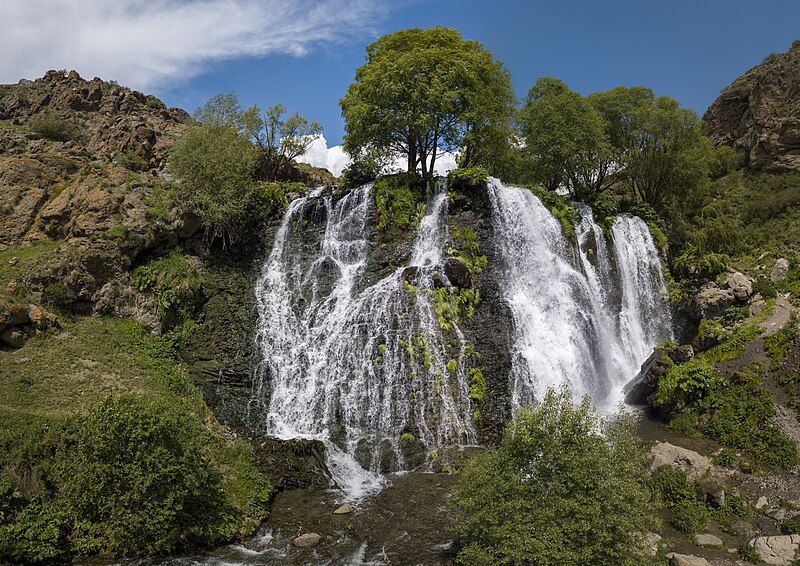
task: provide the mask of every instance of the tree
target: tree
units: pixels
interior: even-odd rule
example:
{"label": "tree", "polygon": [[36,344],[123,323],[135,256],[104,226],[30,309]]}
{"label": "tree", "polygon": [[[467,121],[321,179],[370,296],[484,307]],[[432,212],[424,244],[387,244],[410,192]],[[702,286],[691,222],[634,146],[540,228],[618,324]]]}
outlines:
{"label": "tree", "polygon": [[425,178],[432,175],[439,152],[462,149],[466,155],[465,166],[472,165],[483,144],[482,134],[489,128],[508,128],[515,98],[507,71],[478,42],[464,40],[456,30],[441,27],[426,30],[414,29],[399,31],[382,37],[367,47],[367,62],[357,69],[355,81],[340,102],[346,125],[345,148],[352,156],[375,151],[405,157],[409,174],[420,170]]}
{"label": "tree", "polygon": [[581,95],[570,90],[561,80],[545,77],[538,80],[530,90],[518,117],[526,151],[534,160],[534,180],[550,190],[565,186],[573,198],[580,200],[588,200],[606,188],[605,180],[608,174],[610,149],[601,117]]}
{"label": "tree", "polygon": [[280,103],[269,108],[264,114],[260,131],[254,136],[256,141],[263,151],[262,156],[264,174],[267,180],[274,181],[279,179],[283,171],[292,163],[294,159],[306,153],[314,139],[322,133],[322,126],[317,122],[311,122],[296,112],[285,118],[286,108]]}
{"label": "tree", "polygon": [[565,389],[559,392],[549,391],[536,410],[521,409],[508,427],[500,445],[473,457],[459,473],[458,481],[453,490],[453,502],[458,530],[463,546],[458,556],[459,563],[472,565],[517,564],[557,565],[564,564],[640,564],[644,561],[638,553],[643,549],[643,536],[655,521],[646,484],[645,454],[632,432],[632,420],[623,414],[613,421],[605,421],[598,417],[586,397],[578,407],[573,407],[570,392]]}

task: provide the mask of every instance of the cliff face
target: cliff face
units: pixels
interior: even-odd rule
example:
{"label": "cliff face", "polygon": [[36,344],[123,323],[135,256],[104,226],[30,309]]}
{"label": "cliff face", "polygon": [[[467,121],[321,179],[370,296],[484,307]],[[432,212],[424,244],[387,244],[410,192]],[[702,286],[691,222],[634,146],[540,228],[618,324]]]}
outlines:
{"label": "cliff face", "polygon": [[744,152],[750,169],[772,172],[800,171],[800,41],[795,41],[787,53],[767,57],[763,63],[753,68],[725,88],[703,116],[704,132],[716,146],[727,145]]}

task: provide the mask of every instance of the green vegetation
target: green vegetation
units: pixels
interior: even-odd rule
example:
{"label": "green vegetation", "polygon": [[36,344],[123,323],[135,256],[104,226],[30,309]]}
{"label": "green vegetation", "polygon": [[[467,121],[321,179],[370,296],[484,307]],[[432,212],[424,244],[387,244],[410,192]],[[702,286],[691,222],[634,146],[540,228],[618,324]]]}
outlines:
{"label": "green vegetation", "polygon": [[367,47],[367,62],[357,69],[355,79],[340,102],[346,130],[344,144],[346,151],[355,157],[372,152],[405,155],[408,174],[420,170],[425,179],[432,177],[437,156],[444,151],[462,150],[461,166],[470,167],[481,163],[481,153],[492,131],[508,132],[515,98],[508,73],[478,42],[464,40],[456,29],[435,27],[427,30],[415,29],[403,30],[383,36]]}
{"label": "green vegetation", "polygon": [[452,331],[454,325],[458,325],[464,320],[468,320],[473,316],[475,308],[480,301],[480,294],[477,289],[451,287],[447,288],[439,288],[428,291],[433,299],[433,304],[438,323],[441,329],[446,332]]}
{"label": "green vegetation", "polygon": [[726,378],[717,373],[709,359],[701,357],[669,369],[665,378],[660,381],[657,402],[661,404],[671,404],[678,408],[671,416],[671,426],[680,432],[691,435],[699,432],[727,446],[747,451],[758,462],[774,468],[789,469],[795,466],[798,460],[797,448],[791,440],[784,436],[771,420],[775,413],[775,401],[764,386],[764,368],[758,365],[751,365]]}
{"label": "green vegetation", "polygon": [[152,299],[164,332],[190,319],[202,300],[201,277],[198,267],[199,262],[194,257],[194,261],[177,249],[167,255],[135,268],[133,272],[133,283],[138,290],[147,293]]}
{"label": "green vegetation", "polygon": [[486,267],[488,259],[485,255],[480,254],[480,246],[478,240],[477,235],[470,225],[459,225],[451,222],[450,229],[450,233],[454,241],[455,247],[448,247],[446,251],[448,255],[458,258],[469,270],[474,275],[480,274]]}
{"label": "green vegetation", "polygon": [[374,183],[373,190],[377,211],[377,223],[376,228],[383,238],[389,241],[396,241],[404,235],[415,230],[425,212],[424,191],[424,185],[416,175],[399,174],[380,178]]}
{"label": "green vegetation", "polygon": [[79,139],[82,135],[80,127],[75,123],[71,121],[60,117],[49,110],[38,115],[30,124],[30,129],[35,133],[44,138],[51,140],[64,142]]}
{"label": "green vegetation", "polygon": [[118,154],[114,157],[114,161],[123,167],[135,172],[146,171],[149,167],[149,163],[144,159],[134,153],[125,151]]}
{"label": "green vegetation", "polygon": [[460,564],[641,564],[643,560],[637,553],[645,546],[641,534],[653,526],[655,521],[646,484],[645,455],[631,431],[632,421],[624,415],[612,423],[600,420],[586,399],[577,407],[573,406],[570,393],[549,391],[540,406],[533,410],[521,410],[507,429],[501,444],[471,458],[458,473],[458,482],[453,489],[452,503],[462,546],[457,559]]}
{"label": "green vegetation", "polygon": [[708,524],[712,520],[718,523],[723,530],[730,531],[732,522],[737,518],[746,515],[748,510],[740,499],[733,495],[726,496],[725,504],[716,508],[709,504],[701,485],[688,480],[685,473],[669,466],[664,466],[650,479],[650,487],[657,506],[671,510],[671,523],[677,530],[688,533],[698,533],[705,532]]}
{"label": "green vegetation", "polygon": [[448,187],[452,190],[460,191],[469,190],[480,187],[485,187],[488,181],[489,173],[485,167],[473,167],[463,168],[452,169],[448,174]]}
{"label": "green vegetation", "polygon": [[249,445],[227,439],[182,368],[173,360],[169,344],[152,335],[133,320],[96,317],[64,319],[59,333],[31,337],[24,351],[8,354],[0,366],[0,405],[6,408],[0,418],[0,557],[26,562],[65,561],[76,555],[89,555],[104,551],[119,553],[165,552],[185,545],[219,543],[252,533],[265,514],[272,489],[254,467]]}
{"label": "green vegetation", "polygon": [[27,292],[22,282],[24,275],[32,271],[45,255],[57,248],[58,243],[50,239],[41,239],[23,245],[13,246],[0,251],[0,291],[7,289],[9,284],[13,279],[18,285],[14,295],[19,298],[24,298]]}
{"label": "green vegetation", "polygon": [[[723,330],[718,336],[720,343],[716,346],[707,351],[702,353],[700,357],[714,364],[735,360],[743,356],[749,343],[762,334],[764,329],[759,326],[744,325],[730,332]],[[708,326],[705,330],[708,332]]]}
{"label": "green vegetation", "polygon": [[578,220],[577,212],[573,206],[563,197],[552,192],[535,187],[530,189],[542,203],[560,223],[565,236],[572,241],[576,241],[577,237],[575,231]]}

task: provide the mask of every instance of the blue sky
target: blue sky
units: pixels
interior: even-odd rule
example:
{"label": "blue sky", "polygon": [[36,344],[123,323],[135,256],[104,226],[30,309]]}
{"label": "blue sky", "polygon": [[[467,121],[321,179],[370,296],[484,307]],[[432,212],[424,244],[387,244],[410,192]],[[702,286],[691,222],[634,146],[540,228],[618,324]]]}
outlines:
{"label": "blue sky", "polygon": [[265,106],[279,102],[323,123],[329,145],[340,143],[343,130],[338,101],[353,78],[355,69],[364,60],[364,46],[377,35],[404,28],[443,25],[458,28],[465,37],[481,41],[510,71],[517,93],[522,96],[539,76],[551,75],[563,79],[574,89],[586,93],[622,85],[646,85],[702,113],[728,83],[774,51],[785,51],[800,34],[800,1],[689,0],[653,2],[641,0],[521,2],[483,2],[472,0],[434,2],[404,2],[389,10],[371,31],[342,42],[320,45],[303,57],[279,54],[262,57],[247,57],[213,64],[210,70],[184,83],[156,90],[168,103],[191,110],[217,92],[236,91],[245,102]]}
{"label": "blue sky", "polygon": [[364,47],[379,35],[407,27],[453,26],[467,38],[480,40],[510,71],[517,93],[522,96],[538,77],[548,75],[563,79],[574,89],[586,93],[621,85],[646,85],[702,113],[725,85],[774,51],[785,51],[800,32],[800,0],[553,0],[547,1],[401,0],[3,0],[4,33],[0,35],[0,83],[37,78],[49,69],[75,69],[86,78],[98,76],[157,95],[170,105],[192,111],[216,93],[236,91],[245,103],[265,107],[278,102],[322,123],[329,146],[340,143],[343,131],[338,102],[364,58]]}

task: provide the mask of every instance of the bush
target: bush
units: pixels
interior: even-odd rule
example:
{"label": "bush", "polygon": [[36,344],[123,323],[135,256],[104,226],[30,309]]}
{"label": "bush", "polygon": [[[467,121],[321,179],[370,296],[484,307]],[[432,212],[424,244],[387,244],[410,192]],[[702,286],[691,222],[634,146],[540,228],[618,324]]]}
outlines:
{"label": "bush", "polygon": [[225,125],[196,124],[190,128],[175,142],[169,164],[171,169],[181,181],[181,190],[190,208],[200,219],[210,239],[221,239],[224,245],[234,243],[259,226],[272,210],[267,207],[264,190],[254,179],[260,153],[251,142],[233,128]]}
{"label": "bush", "polygon": [[374,183],[373,190],[377,211],[377,230],[385,238],[392,241],[397,239],[409,231],[414,230],[424,214],[425,206],[423,191],[424,183],[417,175],[409,174],[398,174],[380,178]]}
{"label": "bush", "polygon": [[[208,448],[216,442],[200,421],[174,404],[155,398],[127,394],[116,398],[106,398],[88,415],[62,429],[57,451],[40,464],[53,491],[33,498],[0,533],[2,554],[23,561],[63,559],[76,554],[92,554],[102,551],[139,554],[170,551],[181,545],[200,542],[209,543],[228,541],[239,532],[242,512],[234,506],[221,471]],[[261,505],[266,506],[271,488],[260,478]]]}
{"label": "bush", "polygon": [[125,152],[121,152],[114,156],[114,160],[116,163],[125,168],[135,172],[141,172],[149,169],[149,163],[143,158],[132,152],[127,151]]}
{"label": "bush", "polygon": [[150,295],[163,330],[166,331],[179,325],[191,317],[201,302],[201,277],[195,263],[179,250],[175,250],[170,254],[133,269],[133,283],[138,290]]}
{"label": "bush", "polygon": [[659,381],[656,400],[657,404],[690,404],[702,398],[707,392],[723,383],[724,379],[715,372],[713,366],[707,361],[703,359],[695,359],[683,364],[671,366],[664,378]]}
{"label": "bush", "polygon": [[559,393],[550,390],[536,410],[520,410],[508,427],[500,445],[471,458],[459,473],[452,499],[461,546],[457,559],[460,564],[637,564],[642,562],[636,554],[643,546],[642,536],[655,522],[645,481],[644,454],[631,432],[631,420],[623,415],[614,423],[601,421],[586,398],[579,407],[573,407],[570,392],[563,390]]}
{"label": "bush", "polygon": [[482,187],[486,187],[489,175],[488,171],[482,167],[469,167],[467,168],[460,168],[452,170],[448,173],[448,185],[451,190],[462,191],[473,190]]}
{"label": "bush", "polygon": [[50,140],[64,142],[80,138],[80,129],[77,124],[66,119],[60,117],[54,113],[47,111],[33,119],[30,125],[31,130],[40,136]]}

